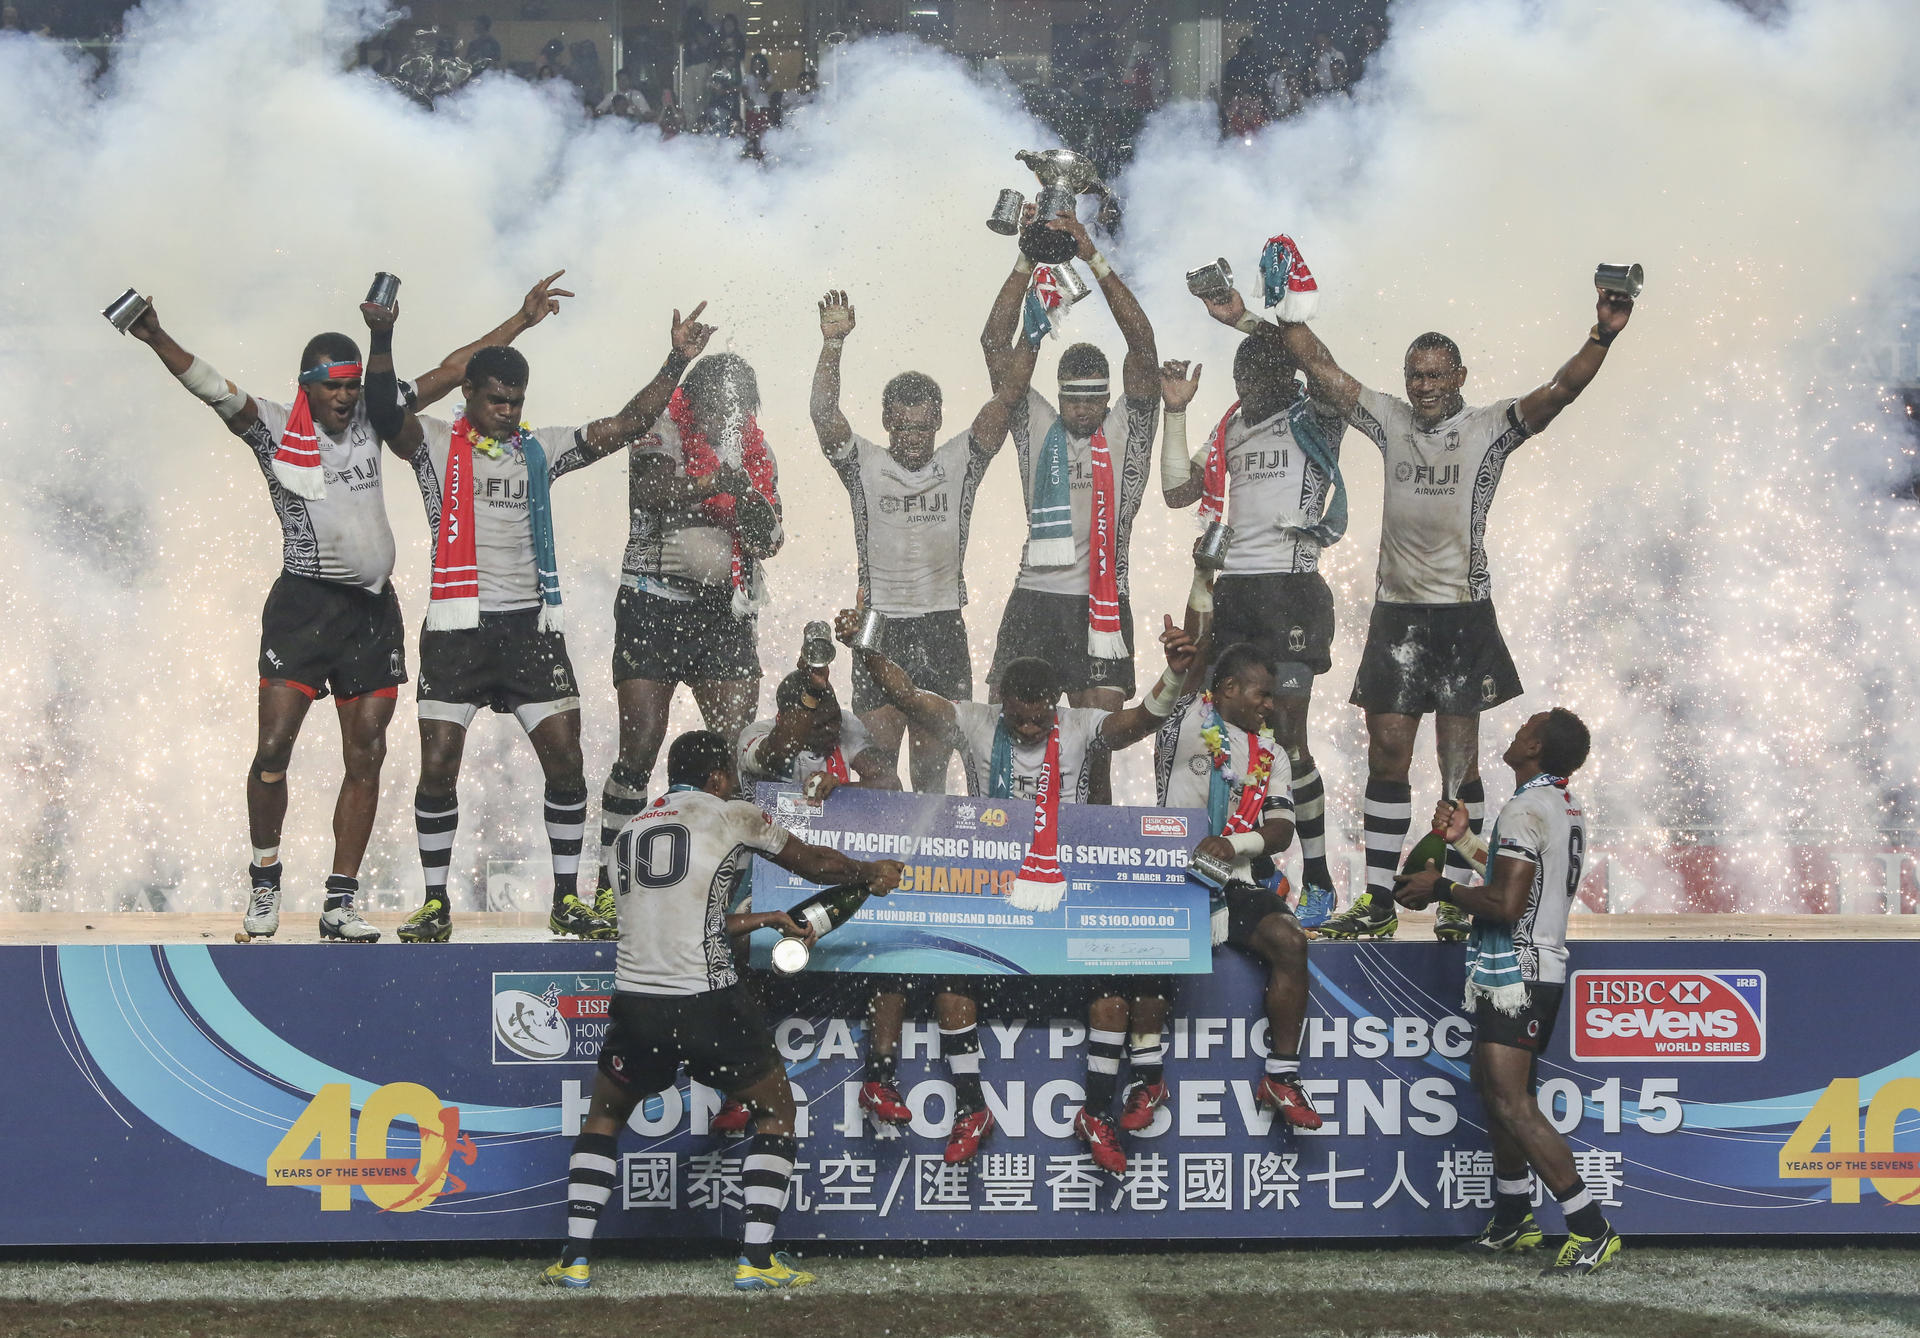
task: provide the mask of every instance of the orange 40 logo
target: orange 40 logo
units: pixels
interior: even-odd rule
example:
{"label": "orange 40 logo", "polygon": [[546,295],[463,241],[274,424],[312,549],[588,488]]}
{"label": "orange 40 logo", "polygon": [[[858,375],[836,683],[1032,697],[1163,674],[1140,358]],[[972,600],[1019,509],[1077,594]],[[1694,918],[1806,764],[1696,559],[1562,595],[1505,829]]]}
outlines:
{"label": "orange 40 logo", "polygon": [[[455,1157],[469,1166],[478,1158],[476,1145],[460,1131],[459,1109],[446,1106],[430,1089],[415,1083],[386,1084],[372,1092],[354,1121],[348,1084],[336,1083],[323,1085],[269,1156],[266,1166],[266,1184],[319,1189],[322,1211],[347,1211],[356,1185],[383,1211],[417,1211],[444,1195],[463,1192],[466,1184],[450,1170]],[[389,1157],[387,1145],[394,1120],[412,1123],[418,1131],[419,1150],[415,1157]],[[319,1157],[305,1156],[317,1141]]]}
{"label": "orange 40 logo", "polygon": [[[1859,1078],[1845,1078],[1832,1081],[1779,1151],[1780,1178],[1831,1180],[1831,1201],[1837,1205],[1861,1202],[1861,1180],[1869,1180],[1875,1192],[1890,1203],[1920,1207],[1920,1152],[1899,1150],[1894,1146],[1901,1116],[1920,1111],[1920,1078],[1900,1077],[1884,1082],[1871,1097],[1862,1119]],[[1827,1148],[1817,1147],[1824,1138]]]}

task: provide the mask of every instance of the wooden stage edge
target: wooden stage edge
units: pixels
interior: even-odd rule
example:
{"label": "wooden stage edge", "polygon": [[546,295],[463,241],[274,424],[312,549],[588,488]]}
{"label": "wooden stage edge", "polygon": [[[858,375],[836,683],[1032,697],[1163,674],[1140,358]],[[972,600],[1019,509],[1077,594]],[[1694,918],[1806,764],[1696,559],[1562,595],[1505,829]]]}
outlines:
{"label": "wooden stage edge", "polygon": [[[1579,914],[1571,921],[1570,938],[1575,941],[1771,941],[1920,940],[1920,915],[1766,915],[1734,914]],[[232,943],[242,924],[238,910],[231,913],[123,913],[0,912],[0,945],[169,944]],[[549,942],[545,913],[466,913],[455,914],[454,942]],[[283,911],[280,930],[269,943],[320,943],[314,912]],[[1399,941],[1432,941],[1430,915],[1402,914]],[[382,930],[381,948],[399,943],[392,932],[405,917],[401,912],[371,912],[365,917]]]}

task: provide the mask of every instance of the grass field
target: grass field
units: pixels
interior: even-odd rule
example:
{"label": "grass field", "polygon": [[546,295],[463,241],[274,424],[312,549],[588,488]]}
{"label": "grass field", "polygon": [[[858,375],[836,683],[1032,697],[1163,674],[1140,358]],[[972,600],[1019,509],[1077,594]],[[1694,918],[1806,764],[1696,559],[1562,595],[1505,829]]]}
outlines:
{"label": "grass field", "polygon": [[1802,1335],[1890,1338],[1920,1334],[1920,1251],[1902,1248],[1735,1249],[1634,1245],[1602,1274],[1583,1280],[1538,1278],[1536,1267],[1460,1258],[1431,1249],[1133,1253],[1100,1256],[818,1257],[805,1262],[820,1275],[816,1287],[788,1296],[742,1297],[730,1292],[730,1270],[717,1261],[610,1258],[596,1264],[593,1293],[552,1293],[533,1282],[545,1259],[316,1260],[208,1262],[0,1263],[0,1334],[12,1338],[422,1338],[443,1334],[472,1338],[609,1338],[660,1333],[682,1338],[1202,1338],[1554,1336],[1558,1338],[1786,1338]]}

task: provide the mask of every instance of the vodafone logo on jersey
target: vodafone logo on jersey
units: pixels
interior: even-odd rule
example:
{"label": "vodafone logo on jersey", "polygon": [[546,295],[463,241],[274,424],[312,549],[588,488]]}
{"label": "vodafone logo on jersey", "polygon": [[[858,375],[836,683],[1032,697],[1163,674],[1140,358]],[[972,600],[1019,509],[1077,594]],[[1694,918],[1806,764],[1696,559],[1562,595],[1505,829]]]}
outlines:
{"label": "vodafone logo on jersey", "polygon": [[1629,1062],[1758,1061],[1766,1052],[1765,975],[1759,971],[1658,970],[1575,971],[1567,989],[1572,1006],[1571,1057],[1581,1062]]}

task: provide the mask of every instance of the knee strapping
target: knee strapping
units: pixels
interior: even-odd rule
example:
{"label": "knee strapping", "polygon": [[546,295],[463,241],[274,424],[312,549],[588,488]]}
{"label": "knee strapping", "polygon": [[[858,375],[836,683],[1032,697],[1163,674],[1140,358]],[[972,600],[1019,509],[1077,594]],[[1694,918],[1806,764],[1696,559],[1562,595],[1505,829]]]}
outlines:
{"label": "knee strapping", "polygon": [[623,792],[633,797],[644,797],[650,782],[650,770],[632,767],[616,761],[610,770],[606,788],[615,793]]}

